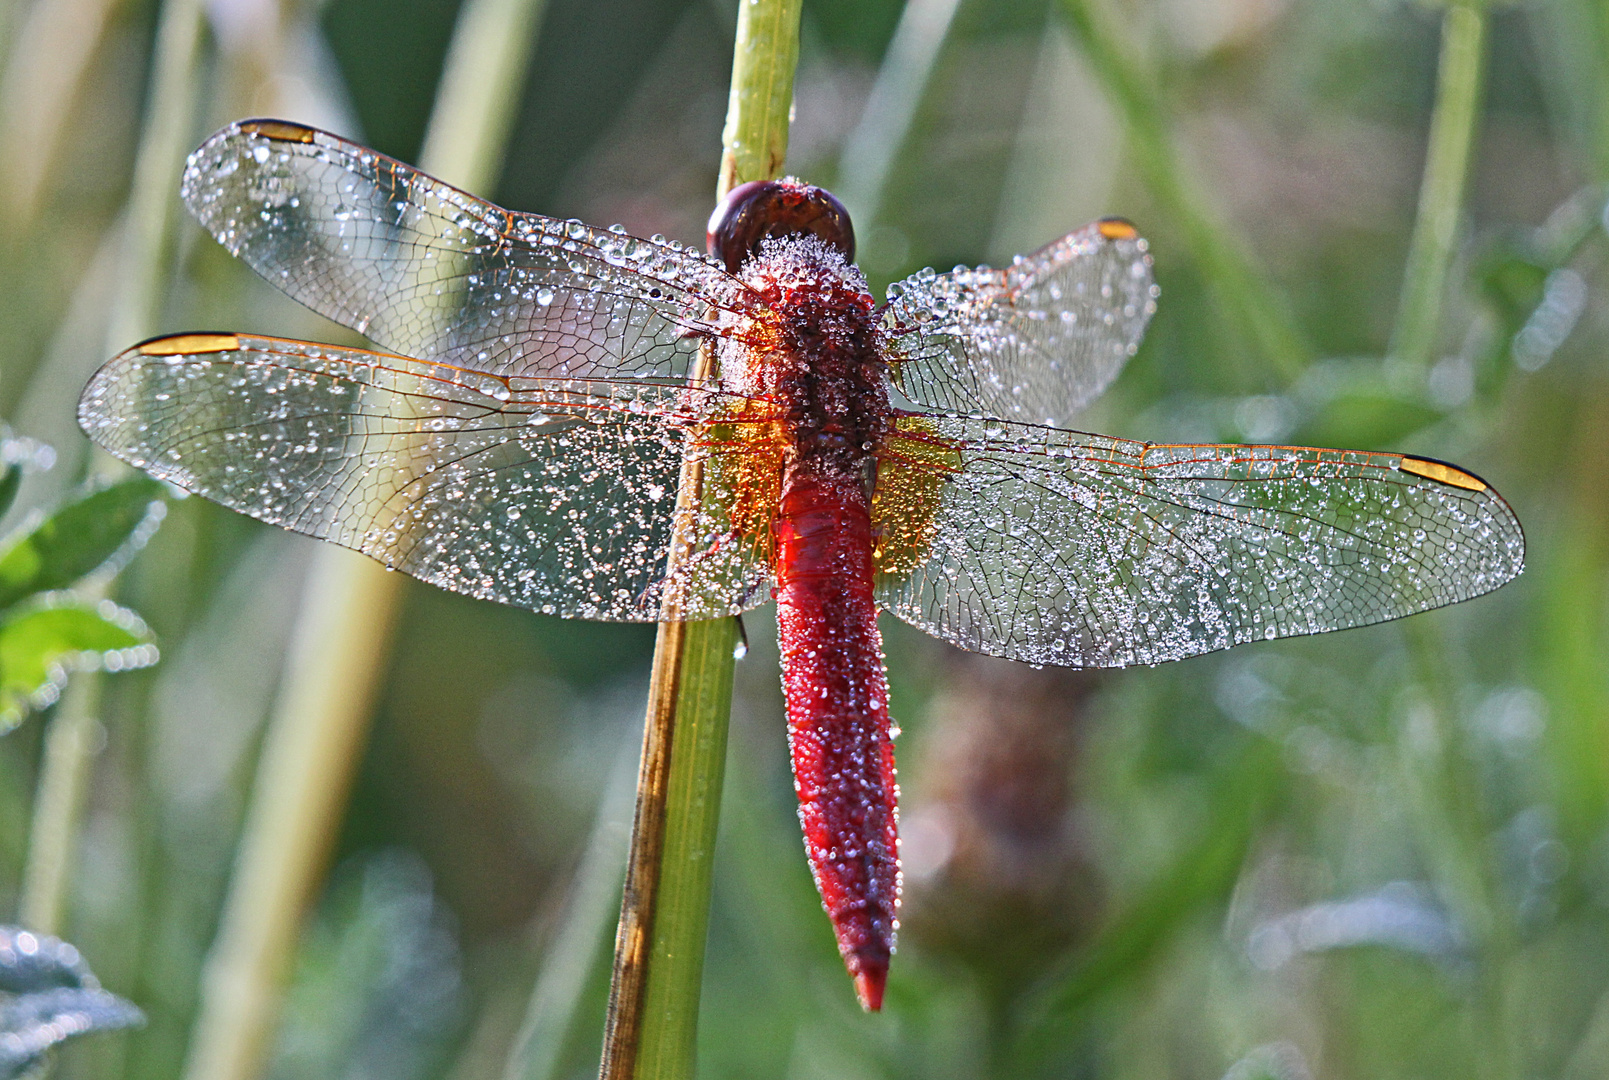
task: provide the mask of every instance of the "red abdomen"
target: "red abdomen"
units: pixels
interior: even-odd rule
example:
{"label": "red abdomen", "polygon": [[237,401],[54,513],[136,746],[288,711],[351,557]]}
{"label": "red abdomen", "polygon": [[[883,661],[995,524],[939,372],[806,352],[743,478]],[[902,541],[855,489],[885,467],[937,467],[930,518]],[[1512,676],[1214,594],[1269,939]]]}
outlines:
{"label": "red abdomen", "polygon": [[899,888],[895,778],[885,670],[873,596],[872,544],[868,497],[858,477],[830,475],[833,470],[801,464],[787,471],[776,523],[779,637],[792,762],[806,845],[815,880],[836,932],[840,949],[865,1007],[879,1009],[894,939]]}

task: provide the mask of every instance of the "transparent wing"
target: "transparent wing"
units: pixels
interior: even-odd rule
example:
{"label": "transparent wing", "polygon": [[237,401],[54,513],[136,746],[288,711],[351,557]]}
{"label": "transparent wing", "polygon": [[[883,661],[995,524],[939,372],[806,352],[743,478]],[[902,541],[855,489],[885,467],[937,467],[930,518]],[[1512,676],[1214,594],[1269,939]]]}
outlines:
{"label": "transparent wing", "polygon": [[[95,374],[79,404],[79,423],[97,443],[138,468],[261,520],[347,546],[440,587],[547,613],[613,621],[657,621],[672,590],[682,618],[709,618],[735,613],[769,598],[771,579],[765,538],[739,533],[730,518],[734,495],[710,498],[697,521],[677,520],[677,485],[685,448],[729,477],[739,474],[731,449],[684,437],[722,396],[641,383],[497,377],[378,353],[242,335],[184,335],[147,342],[120,355]],[[667,553],[677,525],[691,550],[674,591],[666,579]]]}
{"label": "transparent wing", "polygon": [[1127,222],[1109,219],[1084,227],[1001,270],[960,268],[939,276],[928,270],[890,287],[885,324],[894,346],[893,379],[909,399],[940,411],[991,416],[1056,427],[1105,389],[1137,348],[1158,296],[1145,243]]}
{"label": "transparent wing", "polygon": [[880,460],[872,524],[880,533],[878,598],[895,615],[962,648],[1036,663],[1077,667],[1116,667],[1172,660],[1255,640],[1314,633],[1378,622],[1466,599],[1495,589],[1521,572],[1524,542],[1519,523],[1503,499],[1475,476],[1439,462],[1393,454],[1270,446],[1156,445],[993,421],[905,416]]}
{"label": "transparent wing", "polygon": [[501,374],[591,377],[682,376],[711,322],[747,309],[758,298],[695,251],[661,239],[643,240],[569,221],[508,212],[353,143],[302,125],[263,120],[238,122],[212,136],[189,158],[181,192],[191,211],[218,240],[275,285],[313,310],[365,334],[386,350]]}

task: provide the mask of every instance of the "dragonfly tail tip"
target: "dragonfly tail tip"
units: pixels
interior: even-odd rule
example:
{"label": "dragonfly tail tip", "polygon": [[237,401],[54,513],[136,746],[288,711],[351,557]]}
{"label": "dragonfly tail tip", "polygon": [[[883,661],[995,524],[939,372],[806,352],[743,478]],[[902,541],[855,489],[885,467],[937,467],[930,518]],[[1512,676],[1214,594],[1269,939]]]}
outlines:
{"label": "dragonfly tail tip", "polygon": [[857,995],[863,1008],[868,1012],[879,1012],[882,1005],[887,974],[887,970],[886,966],[865,967],[854,973],[854,982]]}

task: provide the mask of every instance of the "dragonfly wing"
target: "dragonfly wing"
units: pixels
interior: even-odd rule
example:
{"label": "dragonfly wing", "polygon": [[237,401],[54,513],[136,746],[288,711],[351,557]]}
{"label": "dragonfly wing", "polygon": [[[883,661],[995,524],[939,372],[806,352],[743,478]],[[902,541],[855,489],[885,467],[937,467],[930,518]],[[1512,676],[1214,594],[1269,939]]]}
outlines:
{"label": "dragonfly wing", "polygon": [[[611,621],[656,621],[663,612],[685,430],[697,406],[693,392],[649,384],[580,380],[502,378],[383,354],[268,338],[210,334],[162,338],[128,350],[99,370],[80,399],[79,423],[97,443],[138,468],[261,520],[347,546],[440,587],[547,613]],[[677,594],[684,619],[734,614],[768,598],[772,579],[758,539],[734,534],[715,499],[711,510],[687,527],[694,575]]]}
{"label": "dragonfly wing", "polygon": [[681,377],[719,313],[756,301],[753,295],[698,253],[667,241],[640,239],[567,221],[504,211],[383,155],[318,130],[277,120],[236,122],[209,138],[188,160],[181,187],[186,205],[220,242],[287,294],[316,311],[364,334],[387,350],[501,374],[592,377]]}
{"label": "dragonfly wing", "polygon": [[1086,226],[1001,270],[959,268],[947,274],[921,273],[891,287],[884,323],[894,345],[893,381],[907,397],[932,409],[1057,426],[1100,393],[1136,351],[1158,296],[1145,243],[1126,222],[1110,219]]}
{"label": "dragonfly wing", "polygon": [[895,615],[961,648],[1041,664],[1077,667],[1116,667],[1173,660],[1249,641],[1315,633],[1383,621],[1483,594],[1514,578],[1522,569],[1524,540],[1519,523],[1505,501],[1477,477],[1439,462],[1393,454],[1270,446],[1146,444],[1004,422],[906,416],[880,459],[872,525],[881,531],[879,601]]}

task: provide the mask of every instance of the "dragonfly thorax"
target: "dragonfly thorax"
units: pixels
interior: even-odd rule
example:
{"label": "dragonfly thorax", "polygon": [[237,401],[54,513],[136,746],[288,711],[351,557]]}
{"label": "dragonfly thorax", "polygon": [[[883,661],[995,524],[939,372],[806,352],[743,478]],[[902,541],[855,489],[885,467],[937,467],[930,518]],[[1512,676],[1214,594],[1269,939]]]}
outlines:
{"label": "dragonfly thorax", "polygon": [[730,391],[763,398],[778,404],[796,459],[827,459],[853,471],[880,443],[890,421],[885,369],[874,305],[863,275],[836,249],[809,235],[768,239],[743,268],[742,279],[765,299],[770,315],[755,333],[729,340],[722,355],[723,383]]}

